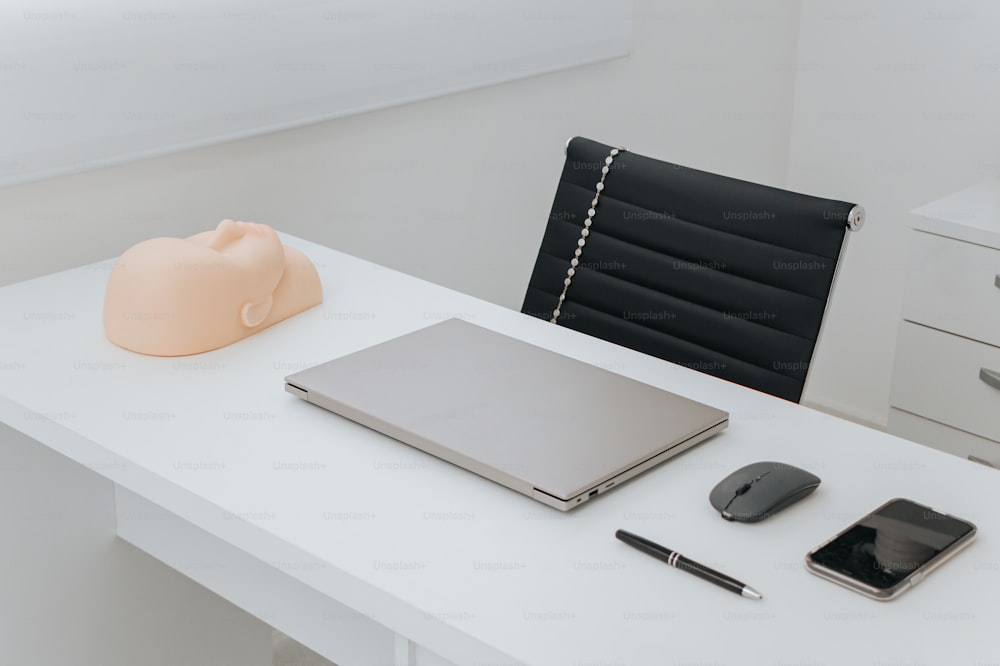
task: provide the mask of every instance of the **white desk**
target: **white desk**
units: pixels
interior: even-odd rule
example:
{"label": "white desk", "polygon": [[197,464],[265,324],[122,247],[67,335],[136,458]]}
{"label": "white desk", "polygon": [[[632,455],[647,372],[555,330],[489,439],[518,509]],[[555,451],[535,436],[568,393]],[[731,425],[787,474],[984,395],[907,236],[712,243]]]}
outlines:
{"label": "white desk", "polygon": [[[103,338],[99,317],[109,261],[0,289],[0,420],[116,482],[120,536],[340,664],[650,664],[981,664],[998,658],[994,630],[1000,623],[1000,487],[996,471],[588,337],[288,236],[319,265],[326,292],[326,304],[228,348],[183,360],[142,357],[116,348]],[[729,431],[566,515],[284,394],[282,378],[291,372],[452,316],[457,316],[731,411]],[[978,541],[904,597],[886,605],[813,577],[801,566],[804,552],[894,495],[908,497],[972,520],[981,527]],[[747,462],[773,459],[811,469],[824,481],[813,496],[760,525],[726,523],[708,506],[707,493],[720,478]],[[648,536],[752,585],[766,595],[762,603],[744,599],[657,562],[613,539],[618,527]]]}

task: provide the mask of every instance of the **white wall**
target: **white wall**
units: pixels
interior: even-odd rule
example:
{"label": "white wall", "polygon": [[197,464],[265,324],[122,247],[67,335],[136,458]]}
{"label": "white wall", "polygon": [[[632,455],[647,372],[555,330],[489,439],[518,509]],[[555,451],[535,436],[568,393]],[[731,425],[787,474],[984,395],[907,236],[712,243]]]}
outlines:
{"label": "white wall", "polygon": [[570,135],[581,134],[669,160],[778,185],[784,182],[797,21],[797,3],[780,0],[757,2],[752,10],[739,0],[719,2],[638,0],[634,5],[633,54],[627,58],[194,151],[0,190],[0,217],[4,242],[0,246],[0,284],[116,255],[133,243],[154,235],[181,235],[208,228],[224,217],[256,220],[515,308],[519,307],[548,213],[563,158],[563,144]]}
{"label": "white wall", "polygon": [[787,187],[847,199],[866,206],[867,226],[852,237],[826,327],[824,343],[811,369],[811,400],[825,406],[878,423],[885,423],[892,362],[906,266],[906,211],[979,181],[1000,176],[1000,38],[1000,4],[990,0],[928,1],[808,0],[802,1]]}
{"label": "white wall", "polygon": [[48,0],[43,4],[22,0],[0,2],[0,76],[6,103],[0,106],[0,184],[6,185],[106,166],[325,120],[624,55],[631,26],[630,0],[478,0],[234,0],[105,0],[83,3],[78,0]]}

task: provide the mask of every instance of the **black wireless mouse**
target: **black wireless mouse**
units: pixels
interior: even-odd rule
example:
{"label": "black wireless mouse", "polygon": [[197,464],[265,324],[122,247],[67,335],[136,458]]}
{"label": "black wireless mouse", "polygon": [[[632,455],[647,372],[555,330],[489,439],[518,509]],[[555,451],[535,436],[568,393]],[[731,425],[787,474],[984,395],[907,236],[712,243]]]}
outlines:
{"label": "black wireless mouse", "polygon": [[787,464],[775,462],[758,462],[740,468],[725,478],[714,487],[709,496],[709,500],[713,507],[720,511],[722,517],[728,520],[751,523],[763,520],[812,493],[821,482],[820,478],[810,472]]}

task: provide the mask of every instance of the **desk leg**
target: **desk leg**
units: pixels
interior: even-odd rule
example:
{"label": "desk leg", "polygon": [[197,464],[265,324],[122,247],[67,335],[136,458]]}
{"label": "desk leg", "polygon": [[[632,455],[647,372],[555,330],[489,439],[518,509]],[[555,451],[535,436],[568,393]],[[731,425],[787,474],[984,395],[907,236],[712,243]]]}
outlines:
{"label": "desk leg", "polygon": [[395,643],[394,666],[416,666],[416,644],[403,636],[395,634]]}
{"label": "desk leg", "polygon": [[[394,666],[456,666],[456,664],[421,646],[401,635],[397,634],[395,638],[395,657]],[[476,662],[480,663],[502,663],[500,662]]]}

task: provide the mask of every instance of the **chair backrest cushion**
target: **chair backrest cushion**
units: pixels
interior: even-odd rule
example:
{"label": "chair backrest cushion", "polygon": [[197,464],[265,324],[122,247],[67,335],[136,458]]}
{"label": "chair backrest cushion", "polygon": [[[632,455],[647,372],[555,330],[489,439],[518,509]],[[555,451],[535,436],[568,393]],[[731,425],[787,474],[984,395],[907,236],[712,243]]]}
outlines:
{"label": "chair backrest cushion", "polygon": [[[793,401],[799,401],[832,285],[853,204],[795,193],[672,164],[623,150],[616,156],[607,176],[590,232],[558,318],[558,324]],[[566,160],[521,312],[551,319],[611,146],[578,137],[568,143]]]}

